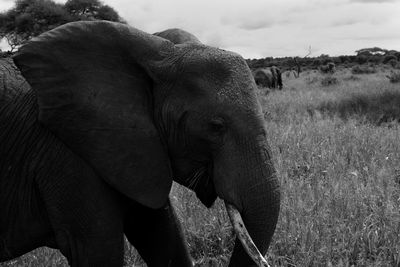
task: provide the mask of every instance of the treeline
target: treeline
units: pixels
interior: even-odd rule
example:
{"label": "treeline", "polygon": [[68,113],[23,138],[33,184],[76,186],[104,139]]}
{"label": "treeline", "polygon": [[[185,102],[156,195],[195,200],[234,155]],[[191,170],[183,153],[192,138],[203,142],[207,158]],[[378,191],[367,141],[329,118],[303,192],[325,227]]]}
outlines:
{"label": "treeline", "polygon": [[69,0],[64,4],[55,3],[51,0],[17,0],[11,9],[0,14],[0,40],[5,38],[13,51],[31,38],[56,27],[69,22],[81,20],[107,20],[111,21],[124,22],[117,12],[111,7],[102,3],[98,0]]}
{"label": "treeline", "polygon": [[395,50],[388,50],[374,47],[372,48],[365,48],[355,51],[357,55],[344,55],[333,57],[328,56],[330,55],[321,55],[317,57],[287,57],[277,58],[269,57],[258,59],[248,59],[247,62],[249,66],[253,69],[264,67],[276,66],[280,67],[283,71],[287,70],[296,69],[299,67],[302,69],[316,69],[331,62],[332,62],[337,66],[351,67],[357,64],[372,64],[376,65],[381,64],[389,64],[395,67],[400,66],[400,52]]}

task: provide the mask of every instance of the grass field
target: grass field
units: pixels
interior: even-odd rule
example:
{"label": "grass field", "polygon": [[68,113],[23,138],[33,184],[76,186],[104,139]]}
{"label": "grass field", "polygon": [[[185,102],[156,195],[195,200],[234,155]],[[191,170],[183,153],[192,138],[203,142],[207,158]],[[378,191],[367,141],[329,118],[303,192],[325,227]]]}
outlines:
{"label": "grass field", "polygon": [[[268,255],[270,263],[275,266],[400,266],[400,83],[391,84],[385,76],[385,70],[366,75],[354,75],[347,69],[336,72],[333,76],[335,83],[327,86],[321,85],[326,77],[315,71],[304,72],[298,79],[284,77],[284,90],[267,93],[263,89],[258,93],[264,109],[274,160],[281,182],[282,192],[281,214]],[[182,223],[192,255],[200,266],[223,266],[227,263],[233,242],[233,233],[226,214],[219,200],[210,211],[204,208],[192,193],[181,187],[174,185],[172,199]],[[0,266],[63,266],[67,263],[57,251],[41,248],[23,257]],[[126,248],[125,264],[143,266],[133,248]]]}

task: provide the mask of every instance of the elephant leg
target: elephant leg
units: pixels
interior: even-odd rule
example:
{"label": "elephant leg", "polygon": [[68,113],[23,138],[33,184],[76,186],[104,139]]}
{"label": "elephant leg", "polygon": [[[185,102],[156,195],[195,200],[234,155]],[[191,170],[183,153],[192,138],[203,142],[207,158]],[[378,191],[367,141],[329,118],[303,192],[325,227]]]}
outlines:
{"label": "elephant leg", "polygon": [[60,228],[56,229],[56,239],[58,244],[58,248],[67,259],[71,267],[80,266],[123,266],[123,258],[124,252],[123,237],[122,233],[118,233],[109,228],[99,229],[93,228],[92,230],[96,230],[104,231],[95,233],[96,236],[90,238],[81,236],[74,230],[75,226],[71,224],[71,227]]}
{"label": "elephant leg", "polygon": [[[58,147],[52,147],[48,154],[52,156],[43,161],[44,165],[37,178],[37,183],[47,210],[51,225],[55,234],[57,246],[68,261],[71,266],[123,266],[124,241],[123,236],[123,215],[117,194],[96,175],[85,163],[70,152]],[[52,150],[59,150],[59,152],[53,154]]]}
{"label": "elephant leg", "polygon": [[125,220],[125,234],[129,241],[138,251],[149,267],[162,266],[193,266],[180,225],[174,210],[170,202],[165,207],[156,210],[148,208],[136,203],[129,206],[129,212],[127,212]]}

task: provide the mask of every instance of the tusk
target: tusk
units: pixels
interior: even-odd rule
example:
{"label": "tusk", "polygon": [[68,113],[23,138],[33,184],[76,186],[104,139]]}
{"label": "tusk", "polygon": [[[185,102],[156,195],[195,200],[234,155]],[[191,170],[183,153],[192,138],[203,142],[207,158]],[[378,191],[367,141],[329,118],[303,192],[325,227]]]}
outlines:
{"label": "tusk", "polygon": [[247,253],[252,259],[259,267],[271,267],[263,256],[259,251],[251,238],[245,226],[241,216],[239,212],[233,205],[228,203],[225,200],[225,205],[230,219],[233,226],[235,232],[238,238],[242,244]]}

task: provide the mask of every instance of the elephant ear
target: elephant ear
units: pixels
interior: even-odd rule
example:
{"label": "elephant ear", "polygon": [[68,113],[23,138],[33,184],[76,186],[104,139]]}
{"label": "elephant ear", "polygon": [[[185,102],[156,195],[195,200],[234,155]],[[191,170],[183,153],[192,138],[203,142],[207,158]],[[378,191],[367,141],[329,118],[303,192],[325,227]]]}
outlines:
{"label": "elephant ear", "polygon": [[14,61],[37,95],[39,110],[39,121],[54,133],[76,153],[88,163],[110,185],[130,198],[148,207],[159,208],[166,203],[172,182],[169,158],[153,120],[152,78],[157,77],[157,65],[174,50],[174,45],[169,41],[140,31],[122,24],[100,21],[96,22],[73,22],[57,28],[40,36],[21,48]]}

